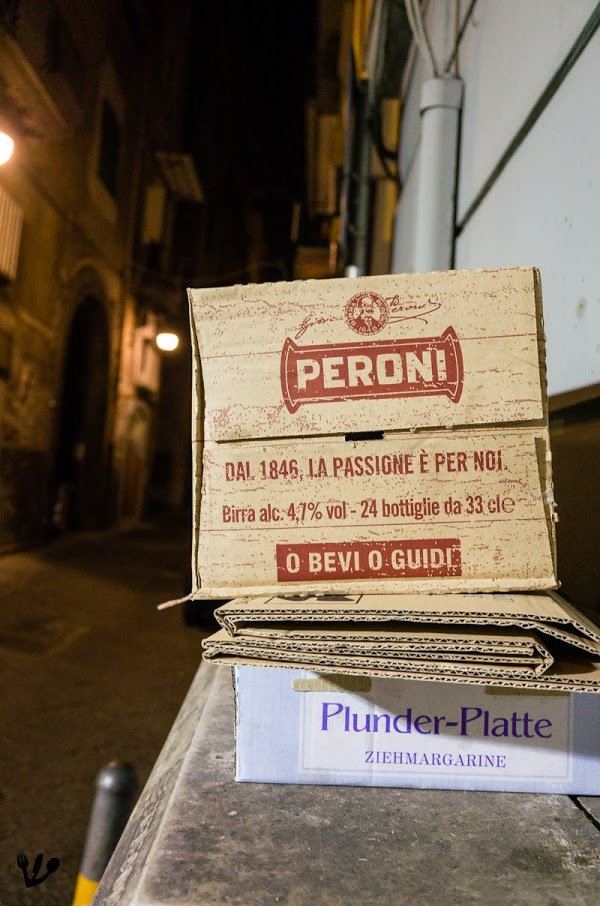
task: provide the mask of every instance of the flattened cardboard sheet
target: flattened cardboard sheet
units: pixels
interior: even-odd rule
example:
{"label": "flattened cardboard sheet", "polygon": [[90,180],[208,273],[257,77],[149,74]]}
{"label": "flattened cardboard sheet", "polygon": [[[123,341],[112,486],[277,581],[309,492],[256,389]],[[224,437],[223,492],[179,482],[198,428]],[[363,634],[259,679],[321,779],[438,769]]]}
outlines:
{"label": "flattened cardboard sheet", "polygon": [[290,623],[296,624],[293,631],[300,639],[305,631],[315,626],[326,633],[331,624],[369,632],[392,623],[410,624],[413,633],[417,626],[429,632],[434,625],[450,632],[463,631],[474,632],[477,640],[483,628],[520,629],[550,637],[600,657],[600,629],[556,592],[528,594],[450,594],[442,596],[423,594],[399,595],[382,594],[372,595],[362,594],[277,596],[235,599],[215,609],[214,613],[219,624],[233,636],[265,631],[269,634],[287,632]]}
{"label": "flattened cardboard sheet", "polygon": [[466,671],[449,674],[441,672],[427,672],[404,666],[390,668],[384,664],[361,666],[357,658],[349,658],[346,664],[309,663],[305,658],[301,657],[294,661],[289,657],[273,660],[217,652],[209,658],[212,662],[227,666],[244,666],[306,669],[325,674],[405,679],[432,682],[450,682],[530,690],[571,692],[576,691],[596,693],[600,692],[600,660],[594,660],[573,654],[573,658],[557,660],[547,673],[542,676],[493,676]]}
{"label": "flattened cardboard sheet", "polygon": [[[274,599],[232,601],[214,612],[223,630],[204,641],[205,657],[220,663],[302,667],[326,673],[341,672],[351,675],[392,676],[414,679],[520,686],[524,688],[600,691],[600,631],[565,601],[554,595],[398,595],[346,596],[346,601],[312,597],[303,601]],[[448,646],[444,647],[439,638],[447,626]]]}
{"label": "flattened cardboard sheet", "polygon": [[511,631],[495,630],[493,635],[445,625],[441,632],[422,625],[396,623],[392,621],[375,628],[366,623],[351,629],[344,623],[314,624],[291,623],[278,625],[247,626],[240,635],[245,641],[268,647],[273,644],[292,650],[322,651],[328,653],[343,653],[356,650],[375,651],[384,656],[434,658],[440,657],[451,660],[494,661],[500,663],[543,663],[551,656],[540,640],[532,634],[518,634]]}
{"label": "flattened cardboard sheet", "polygon": [[405,645],[405,633],[390,631],[388,641],[372,640],[364,637],[342,642],[331,637],[319,638],[317,630],[312,638],[301,640],[281,636],[269,638],[250,636],[231,637],[224,629],[202,642],[206,659],[226,655],[303,664],[326,665],[342,670],[348,666],[353,667],[409,670],[430,673],[433,669],[438,674],[447,675],[482,674],[488,677],[531,677],[545,673],[553,663],[552,655],[539,640],[532,636],[515,637],[513,647],[507,646],[503,656],[497,651],[486,652],[485,639],[471,638],[470,647],[464,646],[462,650],[431,650],[426,642],[419,644],[409,635],[410,648]]}

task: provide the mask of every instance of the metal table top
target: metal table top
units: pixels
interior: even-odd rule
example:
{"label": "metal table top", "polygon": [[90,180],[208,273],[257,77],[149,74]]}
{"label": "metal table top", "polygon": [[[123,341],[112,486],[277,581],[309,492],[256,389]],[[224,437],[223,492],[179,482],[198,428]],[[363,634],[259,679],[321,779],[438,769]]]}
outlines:
{"label": "metal table top", "polygon": [[202,664],[158,760],[97,891],[93,906],[187,906],[193,904],[329,904],[343,906],[374,904],[504,904],[596,906],[600,887],[600,843],[598,797],[576,800],[566,796],[424,790],[236,783],[234,779],[234,703],[230,669]]}

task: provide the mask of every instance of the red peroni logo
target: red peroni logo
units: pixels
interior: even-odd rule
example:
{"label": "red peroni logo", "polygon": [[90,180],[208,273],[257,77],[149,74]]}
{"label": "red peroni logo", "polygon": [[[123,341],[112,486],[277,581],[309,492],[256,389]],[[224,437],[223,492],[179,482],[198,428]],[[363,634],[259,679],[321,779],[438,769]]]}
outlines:
{"label": "red peroni logo", "polygon": [[453,328],[449,328],[439,337],[314,346],[298,346],[289,337],[285,341],[281,357],[281,378],[283,397],[288,410],[293,413],[303,404],[366,398],[392,398],[439,395],[445,395],[456,403],[460,399],[463,382],[463,364],[460,344]]}
{"label": "red peroni logo", "polygon": [[378,333],[384,328],[389,319],[389,310],[387,301],[374,292],[361,292],[352,297],[346,305],[344,311],[346,323],[356,332],[365,335]]}

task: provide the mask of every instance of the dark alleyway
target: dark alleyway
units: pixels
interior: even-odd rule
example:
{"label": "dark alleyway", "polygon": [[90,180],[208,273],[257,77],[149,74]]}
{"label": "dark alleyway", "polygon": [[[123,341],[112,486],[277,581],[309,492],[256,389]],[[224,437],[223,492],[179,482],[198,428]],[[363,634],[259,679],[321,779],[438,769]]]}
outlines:
{"label": "dark alleyway", "polygon": [[[142,789],[200,662],[202,630],[185,626],[180,606],[158,612],[155,605],[186,593],[191,531],[187,517],[125,533],[102,532],[65,535],[42,549],[8,555],[0,559],[0,684],[2,691],[0,777],[0,906],[17,906],[32,902],[70,906],[81,858],[97,772],[114,757],[134,764]],[[27,853],[31,862],[37,853],[61,859],[60,869],[34,891],[26,889],[15,861],[19,851]]]}

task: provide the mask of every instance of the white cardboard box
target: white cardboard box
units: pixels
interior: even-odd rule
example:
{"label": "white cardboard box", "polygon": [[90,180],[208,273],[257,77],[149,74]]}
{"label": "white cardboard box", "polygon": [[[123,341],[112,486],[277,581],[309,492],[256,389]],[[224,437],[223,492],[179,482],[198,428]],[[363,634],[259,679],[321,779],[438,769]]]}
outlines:
{"label": "white cardboard box", "polygon": [[600,695],[584,693],[532,693],[488,687],[366,677],[326,676],[299,669],[240,666],[233,668],[236,700],[236,780],[258,782],[405,787],[594,795],[600,793]]}

